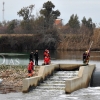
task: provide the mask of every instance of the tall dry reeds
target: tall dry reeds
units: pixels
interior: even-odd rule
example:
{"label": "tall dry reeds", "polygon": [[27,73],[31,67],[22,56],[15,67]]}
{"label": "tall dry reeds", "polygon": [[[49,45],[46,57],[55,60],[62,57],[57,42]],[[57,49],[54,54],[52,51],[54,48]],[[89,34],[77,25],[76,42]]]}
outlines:
{"label": "tall dry reeds", "polygon": [[93,35],[87,34],[60,34],[61,42],[60,41],[59,45],[57,49],[64,50],[83,50],[81,51],[86,50],[89,48],[91,41],[93,41],[93,44],[91,50],[100,50],[100,29],[95,29]]}
{"label": "tall dry reeds", "polygon": [[30,35],[32,34],[23,35],[25,34],[21,35],[22,34],[18,35],[4,35],[6,36],[0,35],[0,51],[6,51],[4,50],[11,51],[22,51],[40,49],[42,50],[46,48],[56,50],[87,50],[89,47],[92,40],[93,42],[93,44],[91,50],[100,50],[100,29],[96,29],[94,30],[92,35],[90,34],[66,34],[56,33],[58,32],[54,30],[50,30],[45,34],[36,34]]}

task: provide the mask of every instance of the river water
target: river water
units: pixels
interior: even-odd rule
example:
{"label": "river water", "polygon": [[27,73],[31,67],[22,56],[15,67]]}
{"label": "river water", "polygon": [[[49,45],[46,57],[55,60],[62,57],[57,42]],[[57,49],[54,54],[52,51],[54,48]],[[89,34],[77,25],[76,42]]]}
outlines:
{"label": "river water", "polygon": [[[84,88],[73,92],[70,94],[65,94],[64,90],[53,90],[47,89],[49,90],[41,89],[37,89],[37,88],[33,90],[28,93],[24,93],[20,92],[16,93],[0,94],[0,100],[100,100],[100,86],[95,87],[91,87],[89,86],[88,88]],[[81,50],[80,52],[78,51],[73,52],[71,51],[67,52],[69,51],[50,51],[51,58],[51,62],[54,63],[58,63],[75,64],[82,64],[82,56],[83,52]],[[0,64],[13,65],[27,65],[29,61],[29,53],[0,53]],[[100,67],[99,69],[100,61],[100,52],[98,52],[92,51],[91,54],[90,60],[89,64],[95,64],[97,69],[98,69],[99,72]],[[40,66],[43,62],[43,51],[39,51],[39,64]]]}

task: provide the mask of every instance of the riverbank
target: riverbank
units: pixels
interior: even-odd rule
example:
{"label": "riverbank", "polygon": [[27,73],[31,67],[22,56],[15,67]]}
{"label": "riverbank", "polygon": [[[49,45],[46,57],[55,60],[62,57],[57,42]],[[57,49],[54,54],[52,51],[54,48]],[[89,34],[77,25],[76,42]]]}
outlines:
{"label": "riverbank", "polygon": [[[1,35],[0,38],[0,43],[1,41],[0,47],[1,47],[0,51],[2,52],[6,51],[6,50],[10,52],[13,51],[21,51],[21,52],[34,50],[38,49],[39,50],[45,50],[43,49],[48,48],[50,50],[59,50],[76,51],[84,51],[88,49],[91,43],[92,40],[93,42],[93,44],[91,50],[94,51],[100,51],[100,44],[99,46],[100,41],[100,37],[99,32],[100,30],[94,30],[94,33],[92,35],[86,34],[88,35],[82,34],[56,34],[58,33],[54,34],[38,34],[32,35],[34,34],[25,35],[27,34],[21,35],[23,34],[17,35],[19,34],[14,35],[16,34],[8,35]],[[23,41],[22,39],[23,37]]]}
{"label": "riverbank", "polygon": [[[2,83],[0,85],[0,93],[4,93],[2,94],[13,92],[21,92],[22,90],[22,80],[27,77],[27,73],[28,75],[27,70],[27,66],[5,66],[1,65],[0,68],[0,78],[3,79]],[[33,75],[36,76],[36,74]]]}

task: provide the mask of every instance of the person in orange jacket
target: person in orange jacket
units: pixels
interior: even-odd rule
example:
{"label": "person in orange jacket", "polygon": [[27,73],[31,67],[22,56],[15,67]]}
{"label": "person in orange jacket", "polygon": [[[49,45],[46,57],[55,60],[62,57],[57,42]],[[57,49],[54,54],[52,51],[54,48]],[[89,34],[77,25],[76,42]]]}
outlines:
{"label": "person in orange jacket", "polygon": [[30,61],[32,69],[32,75],[34,72],[34,61]]}
{"label": "person in orange jacket", "polygon": [[47,49],[45,49],[44,54],[44,59],[46,55],[47,57]]}
{"label": "person in orange jacket", "polygon": [[50,64],[50,57],[49,50],[45,49],[44,54],[44,63],[45,65]]}
{"label": "person in orange jacket", "polygon": [[48,65],[49,63],[49,59],[46,55],[44,58],[44,65]]}
{"label": "person in orange jacket", "polygon": [[31,60],[28,65],[28,77],[29,77],[33,76],[34,68],[34,62]]}
{"label": "person in orange jacket", "polygon": [[32,75],[32,67],[30,62],[29,61],[28,68],[28,77],[31,77]]}

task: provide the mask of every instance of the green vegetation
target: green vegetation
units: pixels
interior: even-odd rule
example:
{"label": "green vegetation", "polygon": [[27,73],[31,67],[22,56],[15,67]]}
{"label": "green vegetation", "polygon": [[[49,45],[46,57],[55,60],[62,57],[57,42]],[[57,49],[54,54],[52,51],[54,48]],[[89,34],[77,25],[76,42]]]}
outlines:
{"label": "green vegetation", "polygon": [[0,51],[8,50],[9,51],[13,50],[20,51],[38,49],[46,49],[44,48],[52,49],[57,50],[55,49],[66,50],[86,50],[88,46],[91,41],[94,41],[95,46],[94,44],[93,50],[100,50],[99,43],[99,29],[96,28],[95,23],[92,22],[92,18],[86,19],[84,16],[80,23],[77,13],[76,15],[72,14],[70,17],[69,21],[64,26],[62,22],[61,23],[56,25],[55,21],[60,15],[61,14],[59,10],[54,10],[55,6],[51,1],[48,1],[43,4],[43,7],[39,12],[36,17],[33,15],[32,14],[34,6],[35,5],[31,5],[26,7],[20,8],[22,9],[17,12],[18,16],[23,18],[23,20],[15,20],[15,19],[9,22],[5,22],[0,23],[0,32],[1,36],[0,37]]}
{"label": "green vegetation", "polygon": [[52,28],[55,20],[55,18],[56,20],[59,15],[60,17],[60,12],[58,10],[54,11],[53,8],[55,8],[55,5],[50,1],[47,2],[43,4],[43,9],[40,10],[40,13],[43,18],[45,27],[48,29],[48,28]]}

